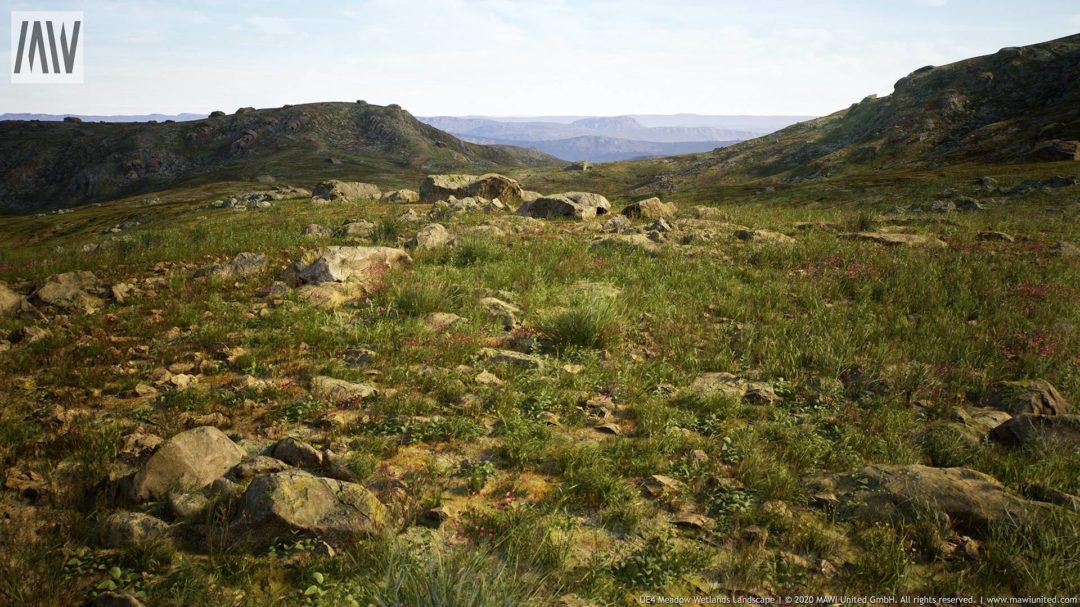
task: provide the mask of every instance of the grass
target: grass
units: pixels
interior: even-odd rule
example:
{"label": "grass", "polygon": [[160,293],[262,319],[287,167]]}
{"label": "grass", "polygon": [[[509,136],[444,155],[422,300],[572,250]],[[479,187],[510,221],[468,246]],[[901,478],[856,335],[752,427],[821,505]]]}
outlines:
{"label": "grass", "polygon": [[[18,605],[81,603],[107,573],[64,574],[66,556],[83,549],[88,563],[120,566],[155,605],[454,604],[545,604],[571,593],[600,604],[621,604],[647,590],[676,594],[742,592],[1000,594],[1076,593],[1077,519],[1060,513],[1039,525],[994,527],[983,540],[980,559],[945,560],[941,548],[955,533],[931,508],[911,512],[911,524],[871,528],[810,507],[811,480],[877,463],[965,466],[992,475],[1015,492],[1029,482],[1080,494],[1080,457],[1069,449],[1005,450],[956,425],[956,408],[974,408],[997,380],[1041,376],[1074,402],[1080,393],[1080,264],[1049,254],[1056,241],[1080,242],[1069,191],[1040,192],[996,203],[986,213],[892,216],[886,210],[928,200],[947,187],[965,191],[976,174],[991,174],[1007,184],[1054,167],[960,167],[931,174],[860,176],[780,187],[764,195],[753,184],[692,188],[670,195],[683,208],[721,200],[731,223],[791,233],[798,243],[787,247],[720,237],[708,245],[664,246],[659,253],[591,248],[576,224],[546,221],[540,233],[492,238],[460,237],[455,247],[415,253],[411,271],[386,273],[368,296],[331,311],[311,307],[291,293],[278,302],[261,295],[282,267],[316,245],[299,234],[310,222],[334,227],[351,217],[376,223],[374,242],[392,246],[421,227],[392,220],[402,207],[365,204],[314,206],[298,199],[248,213],[200,209],[210,190],[166,193],[145,222],[114,241],[100,231],[136,211],[125,201],[57,216],[4,218],[0,279],[24,291],[51,273],[90,268],[106,284],[134,280],[144,292],[127,304],[108,303],[97,314],[0,319],[0,337],[31,323],[49,329],[48,338],[0,352],[0,464],[40,471],[54,488],[25,525],[0,531],[0,603]],[[336,559],[320,559],[305,543],[276,554],[233,553],[217,542],[179,541],[167,551],[154,546],[113,555],[93,542],[94,523],[119,506],[101,484],[133,429],[168,436],[183,429],[180,414],[226,414],[232,432],[256,443],[299,432],[336,451],[361,482],[401,481],[406,495],[393,511],[396,536],[349,544]],[[635,177],[626,165],[602,165],[589,174],[518,172],[531,188],[597,190],[623,203]],[[939,235],[949,250],[887,249],[820,227],[804,233],[793,226],[806,220],[837,224],[841,230],[897,229]],[[766,405],[685,390],[700,373],[719,371],[774,387],[781,401]],[[242,251],[264,252],[272,268],[235,284],[193,278],[195,269]],[[316,374],[375,384],[381,395],[360,403],[330,403],[311,397],[308,383]],[[197,387],[136,401],[133,388],[176,362],[196,365]],[[543,371],[489,366],[476,356],[483,347],[518,349],[541,357]],[[483,297],[497,297],[520,307],[522,326],[507,332],[478,308]],[[433,505],[447,506],[453,517],[434,531],[413,524]],[[673,477],[681,488],[655,497],[642,486],[653,474]],[[671,520],[688,511],[709,516],[710,529],[676,527]],[[457,314],[463,321],[437,331],[424,322],[433,311]],[[452,233],[494,218],[479,215],[443,218]],[[765,546],[748,546],[740,537],[749,524],[769,530]],[[988,228],[1012,233],[1015,244],[978,240],[975,235]],[[52,410],[89,410],[88,421],[65,425]],[[247,352],[231,364],[215,352],[236,346]],[[268,384],[256,390],[234,384],[248,374]],[[618,295],[590,293],[581,284],[608,284]],[[362,347],[375,353],[363,363],[346,355]],[[1046,207],[1066,208],[1066,219],[1042,213]],[[212,523],[222,527],[229,516],[225,503]],[[4,508],[25,501],[5,490]],[[87,242],[103,245],[91,253],[78,253]]]}

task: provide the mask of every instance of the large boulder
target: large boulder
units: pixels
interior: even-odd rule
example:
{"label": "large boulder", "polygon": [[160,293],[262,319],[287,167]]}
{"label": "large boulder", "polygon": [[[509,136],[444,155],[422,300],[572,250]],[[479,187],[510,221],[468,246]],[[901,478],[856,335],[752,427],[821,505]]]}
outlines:
{"label": "large boulder", "polygon": [[371,200],[379,200],[382,194],[381,190],[376,185],[360,182],[349,182],[337,180],[329,180],[317,184],[312,191],[312,200],[317,201],[335,201],[344,200],[348,201]]}
{"label": "large boulder", "polygon": [[835,488],[840,498],[842,515],[868,521],[891,521],[902,520],[917,522],[926,516],[928,510],[936,510],[944,513],[959,531],[975,536],[984,536],[992,524],[1020,520],[1028,520],[1035,511],[1043,506],[1010,493],[1000,482],[986,474],[965,468],[938,468],[921,465],[896,465],[872,464],[855,473],[842,475],[835,481]]}
{"label": "large boulder", "polygon": [[545,219],[556,218],[573,218],[583,220],[590,219],[609,212],[611,207],[610,202],[604,197],[598,194],[579,192],[571,192],[540,197],[530,202],[522,204],[517,213],[522,216]]}
{"label": "large boulder", "polygon": [[512,201],[521,199],[523,189],[517,181],[502,175],[492,173],[479,176],[467,175],[428,175],[421,184],[419,194],[421,201],[428,202],[455,197],[459,198],[468,197],[479,197],[489,199],[499,198],[504,201]]}
{"label": "large boulder", "polygon": [[638,201],[626,206],[622,211],[622,215],[629,217],[650,219],[671,218],[677,213],[678,209],[674,203],[665,203],[655,196],[644,200]]}
{"label": "large boulder", "polygon": [[380,199],[380,202],[400,204],[407,204],[418,203],[421,197],[417,191],[406,189],[401,189],[383,193]]}
{"label": "large boulder", "polygon": [[243,495],[238,515],[229,529],[239,541],[252,547],[268,547],[281,538],[291,538],[297,535],[321,537],[332,542],[348,542],[376,534],[386,526],[386,509],[370,491],[358,484],[319,477],[300,470],[291,470],[255,477]]}
{"label": "large boulder", "polygon": [[371,278],[391,269],[412,267],[412,258],[402,249],[383,247],[336,246],[329,246],[311,262],[305,264],[302,260],[296,264],[296,277],[301,283],[316,284],[327,282],[345,282],[350,280]]}
{"label": "large boulder", "polygon": [[182,432],[165,441],[135,476],[133,486],[133,498],[138,501],[164,498],[173,488],[204,488],[242,460],[246,452],[220,430],[210,426],[203,426]]}
{"label": "large boulder", "polygon": [[99,284],[95,275],[89,271],[75,271],[49,276],[32,296],[36,301],[68,311],[89,313],[99,308],[102,303],[100,299],[90,293],[98,288]]}
{"label": "large boulder", "polygon": [[990,439],[1003,445],[1015,447],[1024,447],[1044,445],[1072,448],[1080,447],[1080,415],[1044,415],[1020,414],[992,429],[989,435]]}
{"label": "large boulder", "polygon": [[1026,379],[1024,380],[999,382],[992,387],[988,395],[987,403],[990,407],[1016,415],[1025,414],[1048,415],[1062,415],[1069,412],[1069,403],[1056,389],[1053,385],[1043,379]]}

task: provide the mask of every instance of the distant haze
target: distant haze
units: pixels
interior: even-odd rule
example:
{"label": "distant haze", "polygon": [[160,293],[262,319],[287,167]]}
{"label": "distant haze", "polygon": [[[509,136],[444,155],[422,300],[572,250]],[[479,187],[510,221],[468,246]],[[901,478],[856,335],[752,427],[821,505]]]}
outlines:
{"label": "distant haze", "polygon": [[[324,0],[312,2],[79,0],[52,0],[43,8],[84,12],[85,83],[80,85],[14,85],[0,76],[0,112],[109,115],[205,113],[248,106],[265,108],[319,101],[363,99],[379,105],[394,103],[422,116],[648,115],[687,112],[720,115],[825,115],[871,94],[888,94],[896,80],[922,65],[941,64],[1072,34],[1080,29],[1080,7],[1075,0],[900,0],[885,2],[862,0],[667,0]],[[10,27],[0,25],[0,65],[10,65]],[[38,0],[7,0],[7,10],[43,9]]]}

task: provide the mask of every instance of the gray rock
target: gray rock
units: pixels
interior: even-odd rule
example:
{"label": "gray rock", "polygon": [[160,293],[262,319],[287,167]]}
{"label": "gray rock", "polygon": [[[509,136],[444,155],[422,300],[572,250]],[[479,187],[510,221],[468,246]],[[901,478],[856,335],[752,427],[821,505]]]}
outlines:
{"label": "gray rock", "polygon": [[90,313],[99,308],[102,304],[101,300],[87,291],[95,291],[98,287],[98,280],[92,272],[86,271],[78,271],[59,274],[48,277],[37,291],[33,294],[33,299],[40,303],[54,306],[67,311]]}
{"label": "gray rock", "polygon": [[411,204],[420,202],[420,197],[419,193],[413,190],[405,189],[384,192],[379,201],[386,203],[407,204]]}
{"label": "gray rock", "polygon": [[533,201],[522,204],[516,213],[522,216],[545,219],[558,218],[573,218],[581,220],[590,219],[609,212],[611,207],[610,202],[604,197],[598,194],[579,192],[571,192],[540,197]]}
{"label": "gray rock", "polygon": [[277,442],[272,451],[273,457],[292,466],[303,468],[320,468],[323,464],[323,453],[311,445],[293,438],[286,438]]}
{"label": "gray rock", "polygon": [[443,225],[435,223],[425,226],[412,238],[406,246],[412,248],[419,250],[429,250],[439,248],[451,243],[452,238],[448,230]]}
{"label": "gray rock", "polygon": [[199,493],[171,492],[168,497],[167,508],[169,513],[175,520],[188,521],[196,520],[204,514],[210,503],[206,497]]}
{"label": "gray rock", "polygon": [[382,194],[379,188],[372,184],[360,182],[348,182],[337,180],[330,180],[319,183],[312,191],[312,201],[319,202],[373,200],[378,200]]}
{"label": "gray rock", "polygon": [[655,196],[647,199],[635,202],[628,205],[622,210],[621,214],[629,217],[650,219],[669,218],[674,217],[678,212],[677,206],[673,203],[665,203]]}
{"label": "gray rock", "polygon": [[283,471],[290,468],[289,464],[273,457],[262,455],[256,455],[246,458],[235,466],[228,472],[227,477],[237,482],[246,481],[260,474],[265,474]]}
{"label": "gray rock", "polygon": [[420,200],[424,202],[430,202],[451,197],[481,197],[489,199],[499,198],[504,201],[511,201],[521,199],[522,189],[517,181],[498,174],[486,174],[481,176],[465,175],[428,175],[421,184],[419,192]]}
{"label": "gray rock", "polygon": [[196,276],[205,276],[220,280],[235,280],[256,274],[266,267],[268,263],[266,256],[260,253],[242,252],[225,264],[213,264],[202,268],[196,272]]}
{"label": "gray rock", "polygon": [[522,310],[514,305],[493,297],[485,297],[478,302],[481,309],[488,316],[499,321],[505,330],[510,330],[519,325]]}
{"label": "gray rock", "polygon": [[324,226],[317,224],[310,224],[301,229],[301,235],[313,238],[328,237],[332,236],[332,230]]}
{"label": "gray rock", "polygon": [[358,401],[368,398],[377,394],[377,390],[371,386],[325,376],[318,376],[312,379],[312,396],[329,402]]}
{"label": "gray rock", "polygon": [[134,500],[161,499],[175,488],[204,488],[243,459],[246,453],[217,428],[205,426],[179,433],[163,443],[136,475],[134,482]]}
{"label": "gray rock", "polygon": [[542,359],[536,356],[510,350],[506,350],[490,348],[482,348],[478,354],[479,358],[490,363],[511,366],[528,369],[541,370],[545,367]]}
{"label": "gray rock", "polygon": [[136,512],[116,512],[108,516],[104,523],[106,547],[119,548],[167,536],[170,528],[167,523],[157,518],[147,514]]}
{"label": "gray rock", "polygon": [[1080,415],[1044,415],[1022,414],[1014,417],[992,430],[989,435],[991,440],[1010,447],[1026,447],[1046,445],[1070,449],[1074,449],[1080,446]]}

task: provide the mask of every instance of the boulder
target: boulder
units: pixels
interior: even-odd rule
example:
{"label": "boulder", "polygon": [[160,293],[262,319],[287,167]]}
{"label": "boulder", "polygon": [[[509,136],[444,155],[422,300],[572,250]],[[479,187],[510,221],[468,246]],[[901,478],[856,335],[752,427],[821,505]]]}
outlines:
{"label": "boulder", "polygon": [[248,480],[258,475],[278,472],[290,469],[288,464],[278,459],[264,455],[257,455],[248,457],[235,466],[228,472],[227,477],[234,481],[239,482]]}
{"label": "boulder", "polygon": [[522,216],[545,219],[558,218],[575,218],[581,220],[590,219],[599,215],[608,213],[611,207],[610,202],[604,197],[598,194],[579,192],[571,192],[540,197],[533,201],[522,204],[516,213]]}
{"label": "boulder", "polygon": [[678,210],[674,203],[665,203],[655,196],[644,200],[638,201],[626,206],[622,211],[622,215],[629,217],[650,219],[669,218],[674,216]]}
{"label": "boulder", "polygon": [[242,460],[245,455],[244,451],[216,427],[204,426],[179,433],[163,443],[135,476],[133,486],[133,498],[139,501],[164,498],[170,490],[181,488],[204,488]]}
{"label": "boulder", "polygon": [[210,500],[200,493],[171,492],[168,497],[167,504],[167,509],[169,513],[175,520],[190,521],[195,520],[202,516],[206,511],[210,504]]}
{"label": "boulder", "polygon": [[419,192],[420,200],[424,202],[430,202],[451,197],[480,197],[488,199],[498,198],[504,201],[512,201],[520,199],[523,191],[520,185],[517,181],[502,175],[492,173],[479,176],[467,175],[428,175],[421,184]]}
{"label": "boulder", "polygon": [[531,202],[543,196],[541,193],[527,190],[523,190],[521,194],[520,198],[522,202]]}
{"label": "boulder", "polygon": [[382,194],[379,188],[372,184],[360,182],[348,182],[337,180],[330,180],[318,183],[312,191],[312,201],[340,201],[379,200]]}
{"label": "boulder", "polygon": [[385,526],[387,518],[386,509],[369,490],[359,484],[318,477],[299,469],[256,476],[243,494],[238,515],[230,527],[230,532],[241,542],[252,547],[262,548],[272,545],[280,538],[291,538],[297,535],[319,537],[332,542],[348,542],[378,534]]}
{"label": "boulder", "polygon": [[514,305],[493,297],[485,297],[479,301],[479,306],[486,316],[490,317],[499,321],[505,330],[510,330],[519,325],[522,312],[521,309]]}
{"label": "boulder", "polygon": [[342,238],[349,238],[368,239],[373,235],[376,229],[376,225],[372,222],[364,220],[356,220],[354,221],[347,221],[340,227],[333,231],[333,235]]}
{"label": "boulder", "polygon": [[313,238],[328,237],[332,235],[332,230],[319,224],[310,224],[301,229],[301,235]]}
{"label": "boulder", "polygon": [[268,263],[266,256],[260,253],[242,252],[225,264],[213,264],[204,267],[196,272],[196,276],[204,276],[220,280],[235,280],[256,274],[266,267]]}
{"label": "boulder", "polygon": [[98,286],[98,280],[92,272],[86,271],[74,271],[55,275],[47,278],[34,294],[33,298],[38,302],[66,310],[88,313],[92,312],[101,306],[101,300],[87,292],[96,290]]}
{"label": "boulder", "polygon": [[1010,493],[1000,482],[986,474],[965,468],[938,468],[922,465],[895,465],[873,464],[853,474],[841,475],[836,483],[842,515],[868,521],[890,521],[903,520],[916,523],[926,516],[926,509],[936,509],[945,514],[957,530],[977,537],[984,536],[992,524],[1028,519],[1043,506]]}
{"label": "boulder", "polygon": [[107,517],[104,524],[106,546],[110,548],[120,548],[167,536],[170,528],[166,522],[147,514],[136,512],[116,512]]}
{"label": "boulder", "polygon": [[364,384],[351,382],[326,376],[318,376],[312,379],[312,395],[323,400],[336,403],[346,401],[358,401],[376,395],[377,391],[374,387]]}
{"label": "boulder", "polygon": [[274,445],[272,453],[273,457],[292,466],[303,468],[320,468],[323,464],[323,456],[322,452],[305,442],[292,438],[286,438],[279,441]]}
{"label": "boulder", "polygon": [[386,203],[407,204],[419,203],[421,197],[417,191],[406,189],[401,189],[383,193],[379,201]]}
{"label": "boulder", "polygon": [[9,288],[4,284],[0,282],[0,317],[15,315],[27,309],[29,304],[25,297]]}
{"label": "boulder", "polygon": [[1080,445],[1080,415],[1069,415],[1063,414],[1049,415],[1020,414],[993,429],[989,435],[990,439],[1004,445],[1014,447],[1026,447],[1047,444],[1054,446],[1063,446],[1074,449]]}
{"label": "boulder", "polygon": [[379,276],[387,270],[411,267],[412,259],[403,249],[380,247],[330,246],[309,264],[304,264],[302,260],[296,263],[296,277],[301,283],[316,284],[327,282],[344,282],[356,279],[366,279]]}
{"label": "boulder", "polygon": [[987,399],[988,406],[1015,415],[1025,414],[1048,415],[1063,415],[1069,412],[1070,407],[1068,402],[1056,389],[1053,385],[1043,379],[1026,379],[1024,380],[1000,382],[991,387]]}
{"label": "boulder", "polygon": [[884,232],[861,232],[847,235],[851,238],[872,242],[891,247],[907,247],[933,249],[945,249],[949,246],[943,241],[933,236],[918,234],[911,234]]}
{"label": "boulder", "polygon": [[447,229],[443,225],[435,223],[425,226],[418,231],[406,246],[413,249],[420,250],[429,250],[439,248],[451,243],[452,237]]}

